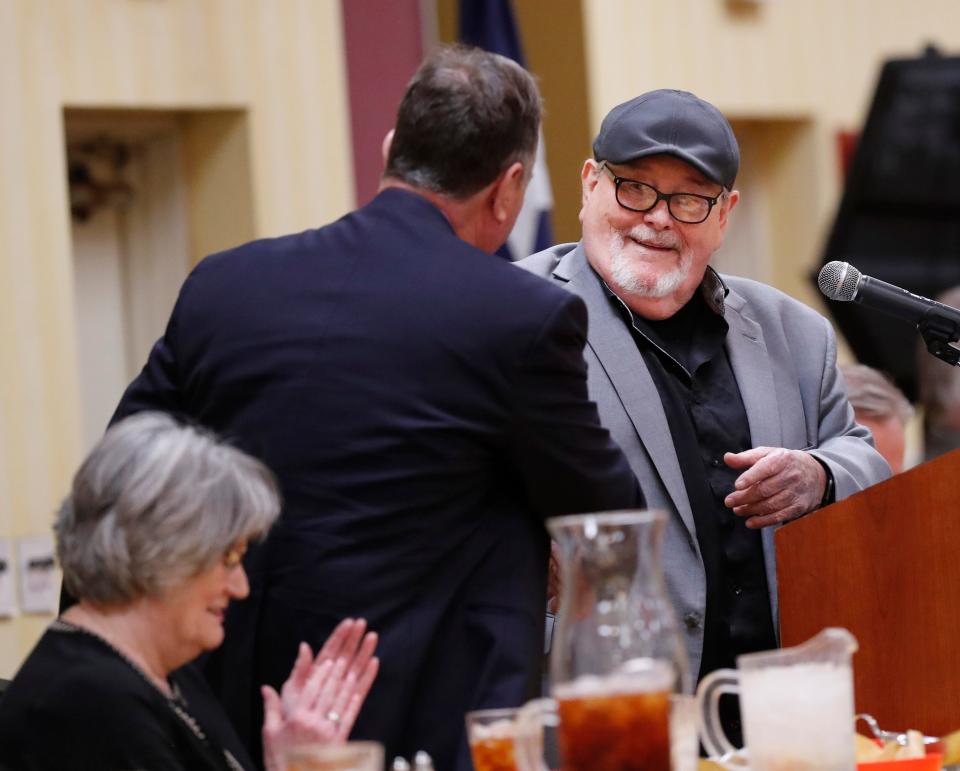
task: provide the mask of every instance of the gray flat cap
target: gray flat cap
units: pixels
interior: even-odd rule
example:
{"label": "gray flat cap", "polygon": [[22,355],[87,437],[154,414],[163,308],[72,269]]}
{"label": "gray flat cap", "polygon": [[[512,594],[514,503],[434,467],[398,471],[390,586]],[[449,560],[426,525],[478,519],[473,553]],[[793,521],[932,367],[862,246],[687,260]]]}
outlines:
{"label": "gray flat cap", "polygon": [[738,172],[740,156],[737,142],[729,122],[717,108],[689,92],[663,89],[645,93],[612,109],[604,119],[593,145],[594,158],[620,164],[657,154],[669,154],[689,163],[710,179],[731,190]]}

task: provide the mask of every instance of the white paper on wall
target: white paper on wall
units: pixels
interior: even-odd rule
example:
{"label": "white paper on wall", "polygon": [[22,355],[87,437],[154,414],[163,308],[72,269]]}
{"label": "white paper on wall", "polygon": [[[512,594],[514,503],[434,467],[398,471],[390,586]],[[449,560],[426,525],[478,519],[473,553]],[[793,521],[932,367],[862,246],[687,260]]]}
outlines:
{"label": "white paper on wall", "polygon": [[19,576],[20,576],[22,610],[26,613],[49,613],[54,614],[58,611],[60,582],[55,560],[52,535],[21,537],[17,542]]}

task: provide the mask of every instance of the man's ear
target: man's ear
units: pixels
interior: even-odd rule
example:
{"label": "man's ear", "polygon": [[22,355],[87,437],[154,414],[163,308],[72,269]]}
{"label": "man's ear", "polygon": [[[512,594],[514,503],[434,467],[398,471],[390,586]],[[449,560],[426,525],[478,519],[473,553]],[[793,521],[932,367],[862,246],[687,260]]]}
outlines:
{"label": "man's ear", "polygon": [[381,150],[383,166],[386,167],[390,149],[394,135],[396,129],[390,129],[385,136],[382,142]]}
{"label": "man's ear", "polygon": [[582,190],[581,205],[582,209],[586,204],[588,199],[599,182],[599,178],[598,162],[589,157],[584,163],[581,173]]}
{"label": "man's ear", "polygon": [[528,180],[524,164],[517,160],[505,170],[494,184],[491,191],[492,197],[492,213],[496,222],[503,223],[516,216],[522,206],[524,196]]}
{"label": "man's ear", "polygon": [[724,231],[728,223],[728,215],[740,200],[739,190],[732,190],[726,197],[726,203],[722,207],[719,216],[719,224],[721,229],[721,233]]}

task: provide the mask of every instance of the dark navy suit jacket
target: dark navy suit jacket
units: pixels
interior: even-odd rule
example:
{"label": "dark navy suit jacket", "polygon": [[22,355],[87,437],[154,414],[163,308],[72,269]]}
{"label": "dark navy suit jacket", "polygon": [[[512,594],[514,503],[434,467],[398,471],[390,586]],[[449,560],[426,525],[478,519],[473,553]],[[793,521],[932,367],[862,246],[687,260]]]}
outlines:
{"label": "dark navy suit jacket", "polygon": [[352,736],[385,741],[389,757],[426,748],[440,771],[470,768],[464,739],[463,714],[470,709],[518,705],[537,691],[543,642],[547,537],[542,520],[548,515],[636,506],[643,500],[630,469],[588,400],[585,362],[586,310],[581,299],[460,240],[439,210],[415,193],[389,188],[367,206],[323,228],[248,244],[204,259],[184,283],[164,337],[154,347],[143,371],[127,390],[114,419],[149,408],[170,411],[209,427],[264,461],[278,476],[284,499],[283,514],[265,541],[247,554],[252,596],[230,608],[224,645],[206,661],[207,672],[242,736],[259,758],[260,682],[279,686],[289,673],[300,639],[318,647],[341,618],[363,616],[380,635],[381,671]]}

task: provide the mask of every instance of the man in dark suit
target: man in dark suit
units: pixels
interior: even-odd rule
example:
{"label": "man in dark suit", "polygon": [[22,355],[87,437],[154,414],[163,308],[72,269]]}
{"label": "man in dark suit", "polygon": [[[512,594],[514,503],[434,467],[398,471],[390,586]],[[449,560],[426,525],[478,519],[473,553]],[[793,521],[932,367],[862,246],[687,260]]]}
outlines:
{"label": "man in dark suit", "polygon": [[634,476],[588,400],[583,350],[587,321],[582,300],[491,255],[512,229],[533,164],[542,107],[531,76],[509,60],[480,51],[456,48],[441,50],[414,75],[401,104],[381,191],[371,204],[323,228],[247,244],[202,260],[183,286],[167,329],[122,400],[115,417],[146,409],[164,409],[207,425],[266,462],[279,477],[286,507],[266,542],[248,554],[252,596],[229,613],[224,644],[206,668],[244,739],[255,745],[259,728],[259,683],[281,684],[301,639],[317,646],[343,617],[363,616],[380,635],[381,672],[361,714],[353,737],[383,740],[389,756],[427,749],[439,769],[470,768],[462,719],[470,709],[517,705],[536,691],[542,653],[548,547],[544,516],[634,506],[643,502]]}

